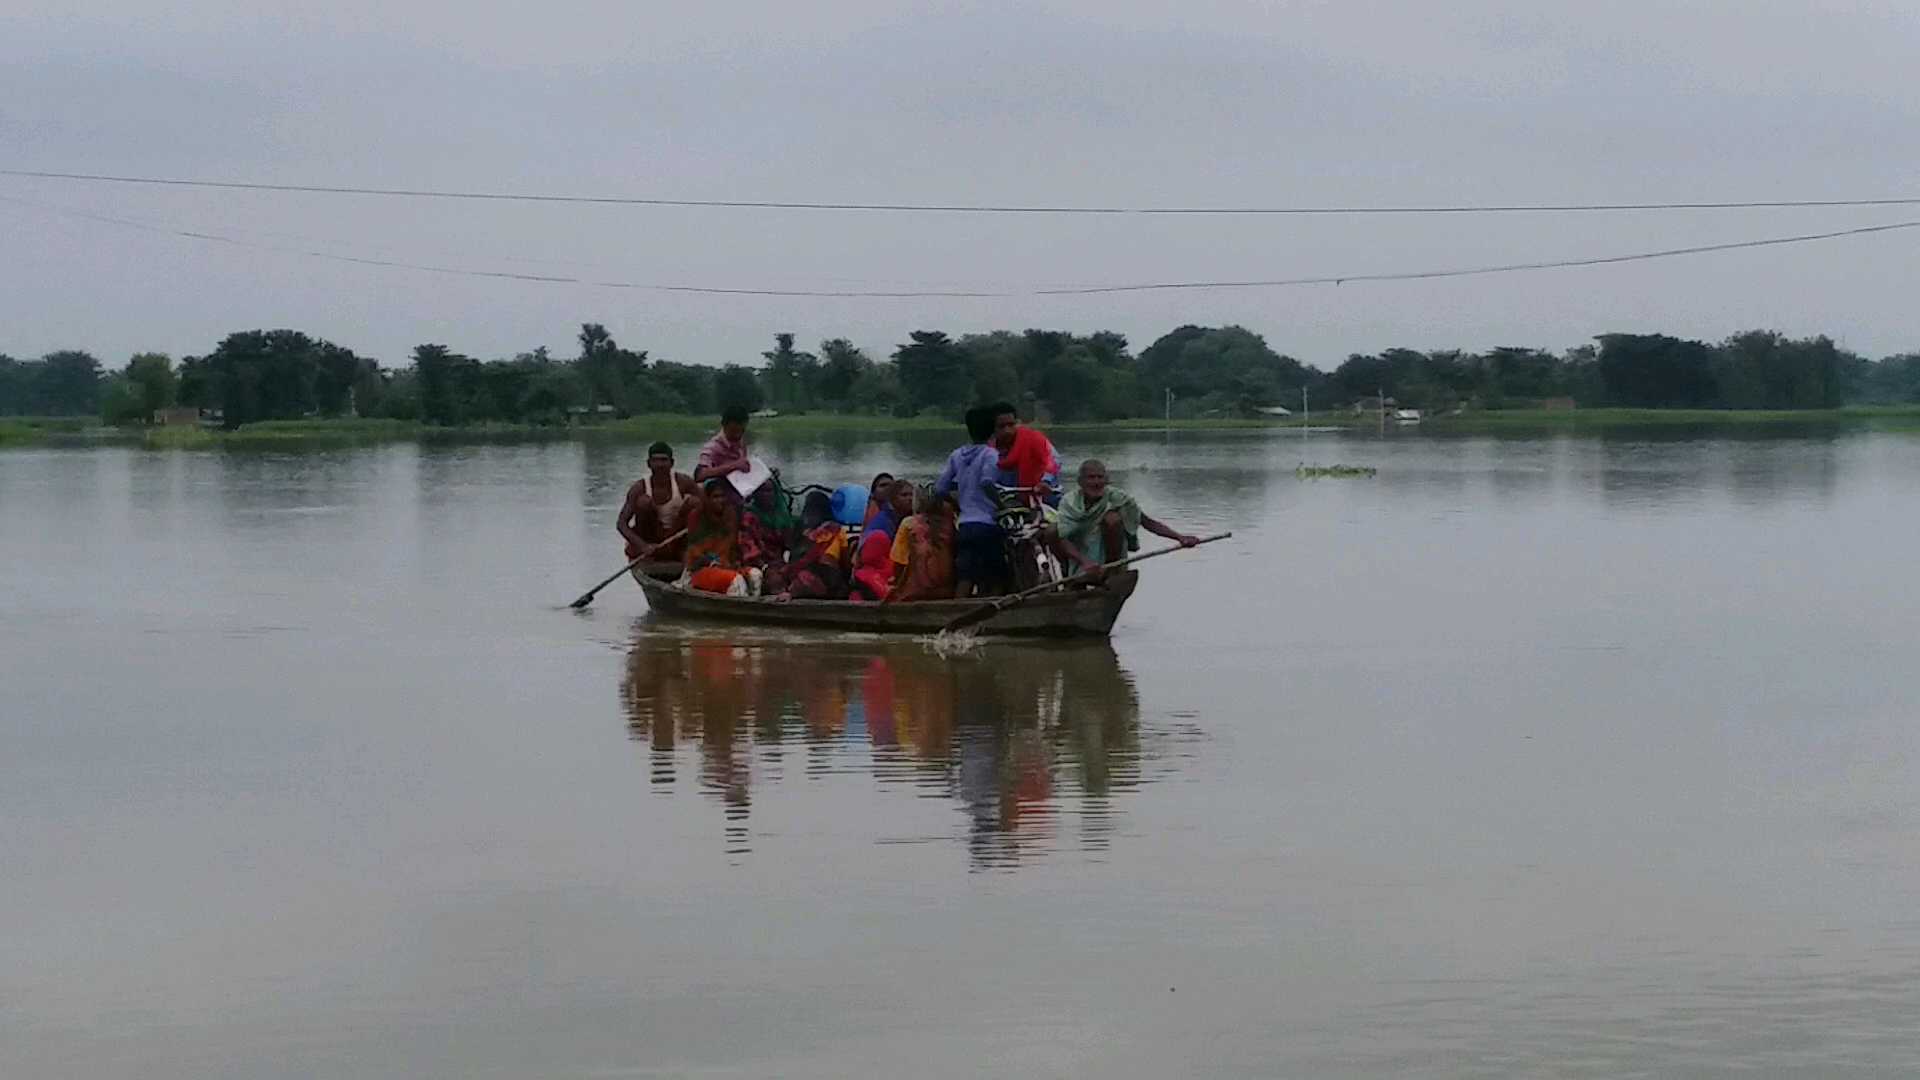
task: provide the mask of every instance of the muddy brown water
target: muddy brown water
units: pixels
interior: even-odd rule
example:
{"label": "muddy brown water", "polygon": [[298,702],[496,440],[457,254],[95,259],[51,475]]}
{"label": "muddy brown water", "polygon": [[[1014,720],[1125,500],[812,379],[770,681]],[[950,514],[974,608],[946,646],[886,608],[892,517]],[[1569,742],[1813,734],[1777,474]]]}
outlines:
{"label": "muddy brown water", "polygon": [[[274,453],[11,450],[0,455],[0,1069],[9,1077],[1219,1076],[1856,1076],[1909,1074],[1920,1062],[1919,438],[1818,432],[1739,440],[1674,433],[1537,439],[1192,434],[1059,439],[1069,458],[1098,453],[1158,517],[1236,541],[1150,564],[1110,644],[994,645],[947,655],[916,641],[656,625],[626,581],[577,614],[564,604],[621,561],[608,522],[645,446],[560,444]],[[932,475],[943,446],[852,439],[774,444],[791,477],[863,479],[879,469]],[[1301,481],[1298,463],[1377,465],[1374,479]]]}

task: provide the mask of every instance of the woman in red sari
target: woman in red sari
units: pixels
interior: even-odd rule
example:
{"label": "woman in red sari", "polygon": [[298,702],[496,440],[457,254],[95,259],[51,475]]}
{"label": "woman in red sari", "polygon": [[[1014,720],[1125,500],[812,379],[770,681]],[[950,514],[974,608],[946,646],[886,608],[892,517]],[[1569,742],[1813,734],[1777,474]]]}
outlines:
{"label": "woman in red sari", "polygon": [[877,602],[884,601],[890,593],[895,572],[891,554],[895,534],[900,522],[913,514],[914,486],[903,480],[896,480],[890,489],[888,505],[871,519],[862,534],[854,565],[851,599]]}
{"label": "woman in red sari", "polygon": [[802,542],[784,569],[784,587],[775,598],[781,600],[800,599],[844,599],[847,594],[847,557],[850,551],[846,528],[833,518],[830,499],[824,492],[815,491],[809,494],[802,507]]}

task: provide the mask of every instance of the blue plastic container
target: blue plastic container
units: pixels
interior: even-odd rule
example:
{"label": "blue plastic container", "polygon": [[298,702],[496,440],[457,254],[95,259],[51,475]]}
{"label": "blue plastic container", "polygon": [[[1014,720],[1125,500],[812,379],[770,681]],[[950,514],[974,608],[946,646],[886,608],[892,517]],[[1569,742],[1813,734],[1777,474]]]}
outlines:
{"label": "blue plastic container", "polygon": [[869,489],[862,485],[850,483],[842,485],[835,489],[831,496],[831,511],[835,520],[843,525],[852,526],[862,524],[869,499]]}

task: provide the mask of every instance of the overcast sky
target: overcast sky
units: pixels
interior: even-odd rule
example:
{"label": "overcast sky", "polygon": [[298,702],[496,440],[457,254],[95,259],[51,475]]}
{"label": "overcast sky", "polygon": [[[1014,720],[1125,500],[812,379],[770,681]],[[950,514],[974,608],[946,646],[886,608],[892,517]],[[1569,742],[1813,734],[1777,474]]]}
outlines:
{"label": "overcast sky", "polygon": [[[1920,7],[1909,0],[1661,2],[1136,2],[652,4],[607,0],[493,4],[464,0],[335,0],[327,5],[133,0],[0,0],[0,167],[256,181],[703,198],[1060,204],[1351,204],[1920,196]],[[1430,282],[1061,298],[884,300],[716,297],[453,277],[316,259],[280,248],[494,270],[745,288],[986,288],[1354,274],[1620,253],[1920,219],[1920,207],[1438,218],[1048,218],[473,203],[130,187],[0,177],[0,213],[0,350],[19,357],[80,346],[117,365],[136,349],[198,354],[237,328],[298,327],[394,365],[423,340],[489,358],[545,345],[571,355],[579,322],[603,321],[623,344],[684,362],[751,362],[784,329],[807,343],[844,335],[882,356],[914,329],[1117,328],[1141,348],[1178,323],[1242,323],[1299,358],[1329,369],[1349,353],[1408,347],[1572,346],[1605,331],[1659,330],[1714,339],[1750,326],[1831,335],[1869,356],[1920,348],[1920,231],[1654,262]],[[45,206],[230,236],[253,247],[194,240],[51,212]]]}

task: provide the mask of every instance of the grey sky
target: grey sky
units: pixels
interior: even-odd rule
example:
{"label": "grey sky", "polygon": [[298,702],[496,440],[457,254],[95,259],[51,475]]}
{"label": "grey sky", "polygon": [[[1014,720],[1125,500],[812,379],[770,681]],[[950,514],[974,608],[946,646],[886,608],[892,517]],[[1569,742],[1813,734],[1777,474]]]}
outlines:
{"label": "grey sky", "polygon": [[[1919,9],[1910,3],[1224,3],[883,4],[385,3],[276,4],[8,1],[0,10],[0,167],[311,183],[502,189],[702,198],[1132,204],[1284,204],[1848,197],[1920,194]],[[1622,266],[1421,283],[1072,298],[941,300],[722,298],[454,278],[157,235],[0,202],[0,350],[21,357],[71,345],[118,364],[135,349],[202,353],[229,330],[297,326],[393,364],[428,339],[485,357],[546,345],[567,354],[580,321],[604,321],[624,344],[683,361],[753,363],[774,332],[850,337],[880,356],[915,329],[1118,328],[1141,347],[1176,324],[1242,322],[1280,349],[1328,369],[1349,352],[1409,346],[1570,345],[1607,330],[1658,329],[1712,338],[1747,327],[1830,333],[1869,355],[1920,348],[1911,308],[1920,237],[1912,233]],[[345,255],[686,284],[783,288],[1013,287],[1374,272],[1605,254],[1920,219],[1920,207],[1498,218],[1013,218],[414,202],[357,197],[148,189],[0,178],[0,196]]]}

